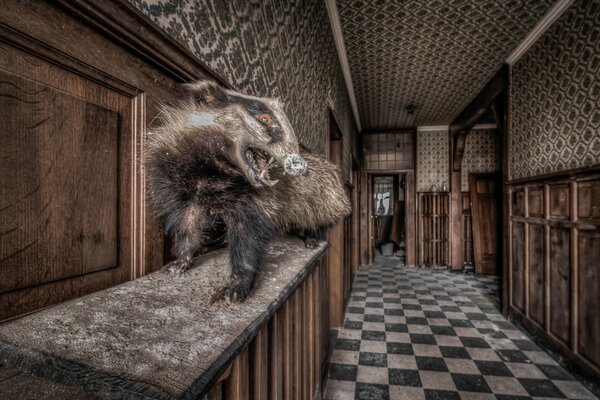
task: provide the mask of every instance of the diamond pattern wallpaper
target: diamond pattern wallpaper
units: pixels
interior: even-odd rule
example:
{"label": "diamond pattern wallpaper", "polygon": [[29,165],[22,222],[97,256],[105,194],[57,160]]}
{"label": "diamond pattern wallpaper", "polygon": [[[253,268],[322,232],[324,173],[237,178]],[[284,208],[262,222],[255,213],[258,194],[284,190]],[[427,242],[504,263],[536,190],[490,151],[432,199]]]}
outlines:
{"label": "diamond pattern wallpaper", "polygon": [[[475,96],[501,66],[503,62],[555,1],[543,0],[500,1],[495,0],[337,0],[360,117],[363,129],[394,128],[449,124]],[[406,107],[412,104],[417,108],[413,115],[407,114]]]}
{"label": "diamond pattern wallpaper", "polygon": [[432,187],[436,186],[436,191],[440,191],[444,183],[449,187],[449,179],[448,175],[449,163],[449,134],[448,129],[440,129],[442,130],[423,131],[419,130],[416,135],[417,139],[417,182],[416,186],[418,192],[426,192],[431,191]]}
{"label": "diamond pattern wallpaper", "polygon": [[510,168],[511,179],[517,179],[594,165],[600,162],[600,1],[578,0],[538,41],[512,68],[512,84],[511,103],[512,119],[512,157]]}
{"label": "diamond pattern wallpaper", "polygon": [[344,135],[344,172],[347,180],[351,162],[351,147],[355,141],[349,139],[356,130],[347,92],[328,17],[325,4],[322,0],[284,1],[273,0],[255,1],[188,0],[184,1],[152,0],[129,0],[140,10],[165,31],[184,45],[210,68],[231,84],[234,89],[248,94],[281,98],[285,103],[288,116],[302,144],[316,151],[324,152],[328,133],[328,118],[327,103],[333,103],[333,112]]}
{"label": "diamond pattern wallpaper", "polygon": [[469,191],[469,185],[468,178],[470,173],[486,173],[500,171],[502,157],[500,139],[496,129],[473,129],[467,134],[464,153],[463,154],[461,180],[461,190],[465,192]]}

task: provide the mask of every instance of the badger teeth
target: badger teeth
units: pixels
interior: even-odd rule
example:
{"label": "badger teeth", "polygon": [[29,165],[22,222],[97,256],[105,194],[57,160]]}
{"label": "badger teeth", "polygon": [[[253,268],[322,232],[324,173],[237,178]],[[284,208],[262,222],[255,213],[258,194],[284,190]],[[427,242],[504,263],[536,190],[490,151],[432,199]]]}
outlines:
{"label": "badger teeth", "polygon": [[275,158],[271,156],[271,157],[268,162],[268,164],[273,164],[275,162]]}

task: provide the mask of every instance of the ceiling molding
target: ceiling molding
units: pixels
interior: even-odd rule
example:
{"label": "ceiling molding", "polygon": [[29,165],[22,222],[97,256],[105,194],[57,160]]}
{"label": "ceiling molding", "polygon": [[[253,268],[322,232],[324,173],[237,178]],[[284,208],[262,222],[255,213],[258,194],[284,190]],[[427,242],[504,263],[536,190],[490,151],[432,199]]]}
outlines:
{"label": "ceiling molding", "polygon": [[417,133],[420,132],[442,131],[448,131],[449,129],[449,125],[433,125],[429,126],[417,126]]}
{"label": "ceiling molding", "polygon": [[529,49],[550,27],[569,7],[573,4],[574,0],[558,0],[546,13],[531,31],[506,60],[506,64],[512,65],[518,61]]}
{"label": "ceiling molding", "polygon": [[362,132],[362,128],[359,114],[352,80],[345,46],[342,32],[340,18],[336,3],[336,0],[327,0],[325,1],[333,33],[334,39],[345,81],[348,93],[358,132]]}

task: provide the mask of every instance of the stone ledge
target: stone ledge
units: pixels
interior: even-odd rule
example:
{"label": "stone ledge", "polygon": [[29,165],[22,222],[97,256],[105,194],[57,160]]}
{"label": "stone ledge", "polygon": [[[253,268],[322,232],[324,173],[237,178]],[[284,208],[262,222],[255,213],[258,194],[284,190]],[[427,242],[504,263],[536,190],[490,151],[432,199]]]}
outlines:
{"label": "stone ledge", "polygon": [[193,269],[181,277],[159,272],[0,325],[0,363],[48,380],[86,390],[91,395],[106,398],[153,398],[157,399],[196,398],[213,384],[231,361],[312,269],[314,263],[326,250],[328,244],[322,243],[315,249],[306,249],[302,241],[294,238],[282,238],[269,244],[253,293],[245,303],[224,302],[208,305],[215,288],[223,285],[229,274],[228,256],[224,248],[198,258]]}

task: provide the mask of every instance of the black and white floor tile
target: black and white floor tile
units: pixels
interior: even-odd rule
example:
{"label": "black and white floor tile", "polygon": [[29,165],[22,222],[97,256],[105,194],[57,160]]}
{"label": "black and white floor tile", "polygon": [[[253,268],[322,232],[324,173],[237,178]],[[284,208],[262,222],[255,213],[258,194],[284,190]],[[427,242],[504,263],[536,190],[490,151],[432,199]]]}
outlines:
{"label": "black and white floor tile", "polygon": [[358,271],[347,308],[343,327],[338,334],[331,357],[324,399],[384,399],[419,400],[490,399],[509,400],[532,399],[597,399],[594,395],[562,368],[522,332],[500,314],[497,304],[499,290],[496,278],[451,273],[445,270],[412,269],[384,264]]}

